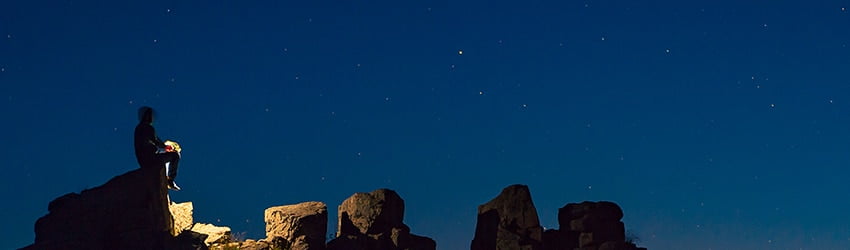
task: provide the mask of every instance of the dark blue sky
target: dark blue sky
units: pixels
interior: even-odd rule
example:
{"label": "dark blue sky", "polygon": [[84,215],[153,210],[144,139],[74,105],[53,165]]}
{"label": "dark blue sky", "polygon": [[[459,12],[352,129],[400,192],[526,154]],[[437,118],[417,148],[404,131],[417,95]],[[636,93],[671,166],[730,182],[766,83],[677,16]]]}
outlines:
{"label": "dark blue sky", "polygon": [[35,220],[45,214],[48,202],[63,194],[101,185],[112,177],[138,167],[131,148],[137,108],[145,104],[158,109],[158,135],[181,142],[185,152],[178,181],[185,190],[171,194],[173,201],[194,201],[196,221],[225,225],[252,238],[264,237],[263,211],[266,207],[316,200],[329,204],[331,234],[338,204],[353,193],[385,187],[396,190],[406,200],[406,221],[414,233],[434,238],[440,249],[467,249],[473,236],[477,208],[511,183],[529,184],[543,226],[557,228],[557,207],[585,200],[612,200],[624,207],[626,228],[652,249],[845,249],[850,243],[850,73],[850,1],[532,1],[419,2],[407,1],[231,1],[5,1],[0,4],[0,126],[0,153],[5,171],[2,182],[3,250],[31,244]]}

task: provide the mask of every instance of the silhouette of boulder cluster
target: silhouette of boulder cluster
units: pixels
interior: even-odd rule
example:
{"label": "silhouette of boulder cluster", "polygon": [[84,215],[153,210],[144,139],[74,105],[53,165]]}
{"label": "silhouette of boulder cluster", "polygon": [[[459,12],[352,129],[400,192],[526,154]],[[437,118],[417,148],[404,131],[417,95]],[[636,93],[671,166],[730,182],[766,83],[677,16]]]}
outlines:
{"label": "silhouette of boulder cluster", "polygon": [[514,185],[504,188],[498,196],[490,201],[478,207],[478,219],[474,238],[471,245],[471,250],[506,250],[511,249],[534,250],[640,250],[634,244],[626,242],[624,225],[621,221],[623,213],[620,207],[611,202],[586,202],[568,204],[559,210],[558,216],[560,229],[551,229],[544,232],[539,223],[538,217],[528,187],[524,185]]}
{"label": "silhouette of boulder cluster", "polygon": [[337,238],[328,243],[328,250],[369,250],[373,249],[390,250],[436,250],[436,242],[429,238],[411,234],[408,226],[403,223],[404,209],[404,202],[396,192],[388,189],[379,189],[369,193],[356,193],[341,203],[338,210],[338,219]]}
{"label": "silhouette of boulder cluster", "polygon": [[[436,242],[429,238],[412,234],[410,228],[404,224],[404,201],[394,190],[380,189],[367,193],[356,193],[339,204],[336,237],[326,243],[328,216],[326,204],[321,202],[306,202],[297,204],[271,207],[265,210],[266,238],[258,240],[243,240],[231,235],[230,228],[194,222],[192,202],[173,203],[169,200],[163,168],[140,168],[115,177],[98,187],[64,195],[48,203],[48,214],[37,220],[35,227],[36,238],[33,244],[22,248],[27,250],[44,249],[242,249],[265,250],[277,249],[300,250],[436,250]],[[503,189],[497,197],[478,207],[478,219],[471,250],[563,250],[641,250],[625,240],[623,212],[616,204],[609,202],[585,202],[568,204],[559,210],[558,219],[561,228],[543,231],[527,185],[513,185]]]}

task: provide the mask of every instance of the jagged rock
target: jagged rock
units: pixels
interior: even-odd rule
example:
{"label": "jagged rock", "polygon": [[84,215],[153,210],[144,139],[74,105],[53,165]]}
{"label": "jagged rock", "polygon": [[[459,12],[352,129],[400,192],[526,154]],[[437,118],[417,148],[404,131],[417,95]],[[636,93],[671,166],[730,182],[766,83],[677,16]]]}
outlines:
{"label": "jagged rock", "polygon": [[337,235],[362,233],[363,234],[374,234],[388,231],[403,224],[404,206],[404,202],[396,192],[388,189],[379,189],[369,193],[356,193],[347,199],[339,206],[338,213],[339,219]]}
{"label": "jagged rock", "polygon": [[523,185],[512,185],[503,189],[497,197],[478,207],[478,219],[474,238],[471,245],[471,250],[506,250],[511,249],[534,250],[543,249],[543,229],[540,225],[537,213],[527,186]]}
{"label": "jagged rock", "polygon": [[191,231],[207,235],[205,242],[205,244],[210,245],[214,243],[224,243],[230,240],[231,230],[229,227],[216,226],[211,224],[196,223],[191,227]]}
{"label": "jagged rock", "polygon": [[603,243],[608,241],[617,242],[625,242],[625,231],[624,224],[620,221],[623,216],[622,209],[614,203],[605,201],[600,202],[585,202],[568,204],[559,210],[559,223],[562,229],[567,228],[571,231],[580,232],[578,240],[579,244],[578,247],[584,247],[589,246],[598,247]]}
{"label": "jagged rock", "polygon": [[429,238],[410,234],[410,228],[403,223],[404,207],[404,202],[396,192],[388,189],[379,189],[369,193],[356,193],[347,199],[339,206],[338,217],[337,238],[328,243],[327,248],[331,250],[430,250],[436,249],[436,242]]}
{"label": "jagged rock", "polygon": [[618,205],[612,202],[602,201],[600,202],[593,202],[571,203],[559,209],[558,217],[560,230],[548,230],[544,236],[544,244],[547,250],[579,249],[586,250],[637,250],[646,248],[638,248],[633,244],[625,241],[625,225],[620,221],[623,217],[623,211]]}
{"label": "jagged rock", "polygon": [[327,231],[327,205],[321,202],[305,202],[300,204],[273,207],[266,209],[264,213],[267,239],[273,239],[276,237],[284,238],[289,245],[284,248],[294,250],[321,249],[325,249],[325,242]]}
{"label": "jagged rock", "polygon": [[176,242],[171,234],[173,228],[172,219],[168,206],[168,201],[163,168],[140,168],[115,177],[101,186],[83,191],[79,194],[71,193],[58,198],[48,204],[48,214],[38,219],[35,225],[35,243],[23,249],[154,249],[175,248]]}
{"label": "jagged rock", "polygon": [[558,219],[561,227],[568,227],[574,231],[591,231],[595,229],[591,228],[584,228],[598,222],[614,222],[622,220],[623,214],[622,209],[615,203],[606,201],[594,202],[585,201],[581,203],[571,203],[559,209]]}
{"label": "jagged rock", "polygon": [[192,202],[175,203],[171,202],[169,206],[169,210],[173,218],[173,230],[172,235],[176,236],[185,230],[189,230],[194,224],[193,217],[193,206]]}
{"label": "jagged rock", "polygon": [[191,235],[198,234],[204,235],[202,243],[208,246],[214,243],[224,243],[231,240],[231,229],[228,227],[221,227],[210,224],[198,223],[194,223],[193,218],[193,202],[175,203],[171,202],[169,206],[174,223],[172,235],[178,236],[181,234]]}

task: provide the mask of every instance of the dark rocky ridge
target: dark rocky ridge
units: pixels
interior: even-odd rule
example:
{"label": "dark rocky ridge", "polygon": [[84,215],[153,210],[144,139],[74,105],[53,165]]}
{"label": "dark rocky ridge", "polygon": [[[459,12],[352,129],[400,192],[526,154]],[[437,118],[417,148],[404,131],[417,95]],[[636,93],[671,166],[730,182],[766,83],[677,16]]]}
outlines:
{"label": "dark rocky ridge", "polygon": [[[253,240],[235,241],[228,239],[210,246],[203,243],[208,235],[189,230],[174,229],[175,218],[169,209],[169,201],[163,170],[155,168],[142,168],[114,177],[102,186],[64,195],[48,203],[48,214],[37,220],[35,227],[35,243],[22,249],[168,249],[247,249],[268,250],[272,249],[363,250],[436,250],[436,242],[429,238],[412,234],[409,227],[403,223],[404,202],[396,192],[388,189],[381,189],[366,193],[355,193],[339,206],[336,238],[325,244],[324,230],[327,219],[325,205],[320,202],[307,202],[293,205],[274,207],[267,211],[266,219],[268,238],[257,241]],[[471,250],[498,249],[558,250],[563,249],[598,250],[637,250],[636,246],[625,241],[622,209],[612,202],[588,202],[568,204],[559,210],[559,229],[542,230],[527,185],[514,185],[505,188],[499,196],[480,206],[477,226]]]}
{"label": "dark rocky ridge", "polygon": [[538,217],[527,186],[523,185],[513,185],[507,187],[494,199],[480,206],[478,210],[478,220],[474,238],[471,244],[471,250],[512,250],[516,249],[527,250],[637,250],[644,249],[626,241],[624,225],[621,221],[623,213],[619,206],[611,202],[594,202],[570,203],[560,209],[558,215],[560,228],[543,231],[539,223]]}

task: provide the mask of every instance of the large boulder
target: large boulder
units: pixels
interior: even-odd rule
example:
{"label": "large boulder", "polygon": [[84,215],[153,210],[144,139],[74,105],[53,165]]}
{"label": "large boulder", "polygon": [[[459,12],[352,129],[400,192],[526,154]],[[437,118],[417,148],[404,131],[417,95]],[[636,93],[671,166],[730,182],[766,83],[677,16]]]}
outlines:
{"label": "large boulder", "polygon": [[567,228],[571,231],[575,232],[579,232],[579,247],[599,247],[604,243],[610,241],[625,241],[625,231],[624,224],[620,221],[623,216],[622,210],[619,206],[612,202],[603,201],[599,202],[587,202],[568,204],[559,210],[559,224],[562,229]]}
{"label": "large boulder", "polygon": [[193,218],[193,203],[191,202],[176,203],[172,202],[169,206],[169,210],[172,216],[174,225],[172,235],[176,236],[183,232],[183,231],[188,230],[192,227],[194,223]]}
{"label": "large boulder", "polygon": [[471,245],[471,250],[506,250],[510,249],[525,250],[536,250],[543,249],[543,229],[540,225],[536,209],[532,201],[528,187],[524,185],[512,185],[503,189],[497,197],[478,207],[478,219],[474,238]]}
{"label": "large boulder", "polygon": [[283,238],[288,244],[285,249],[299,250],[318,249],[324,249],[327,230],[327,205],[321,202],[305,202],[300,204],[271,207],[265,210],[264,215],[266,226],[266,234],[268,242],[277,237]]}
{"label": "large boulder", "polygon": [[347,199],[339,206],[338,213],[339,219],[337,236],[341,235],[362,233],[363,234],[375,234],[389,231],[393,228],[403,225],[404,207],[404,202],[396,192],[388,189],[381,189],[368,193],[356,193]]}
{"label": "large boulder", "polygon": [[38,219],[35,225],[35,243],[24,249],[157,249],[174,248],[173,223],[169,208],[168,192],[166,188],[163,168],[150,167],[134,170],[113,178],[103,185],[77,193],[69,193],[50,202],[48,206],[48,214]]}
{"label": "large boulder", "polygon": [[379,189],[369,193],[356,193],[341,203],[338,210],[338,224],[336,236],[327,246],[329,250],[436,250],[436,243],[432,239],[411,234],[408,226],[403,223],[404,209],[404,202],[396,192],[388,189]]}
{"label": "large boulder", "polygon": [[546,250],[575,249],[600,250],[630,250],[639,249],[634,244],[626,242],[624,224],[620,221],[623,217],[623,210],[615,203],[606,201],[594,202],[585,201],[581,203],[570,203],[559,209],[558,218],[560,229],[547,231],[545,239]]}

